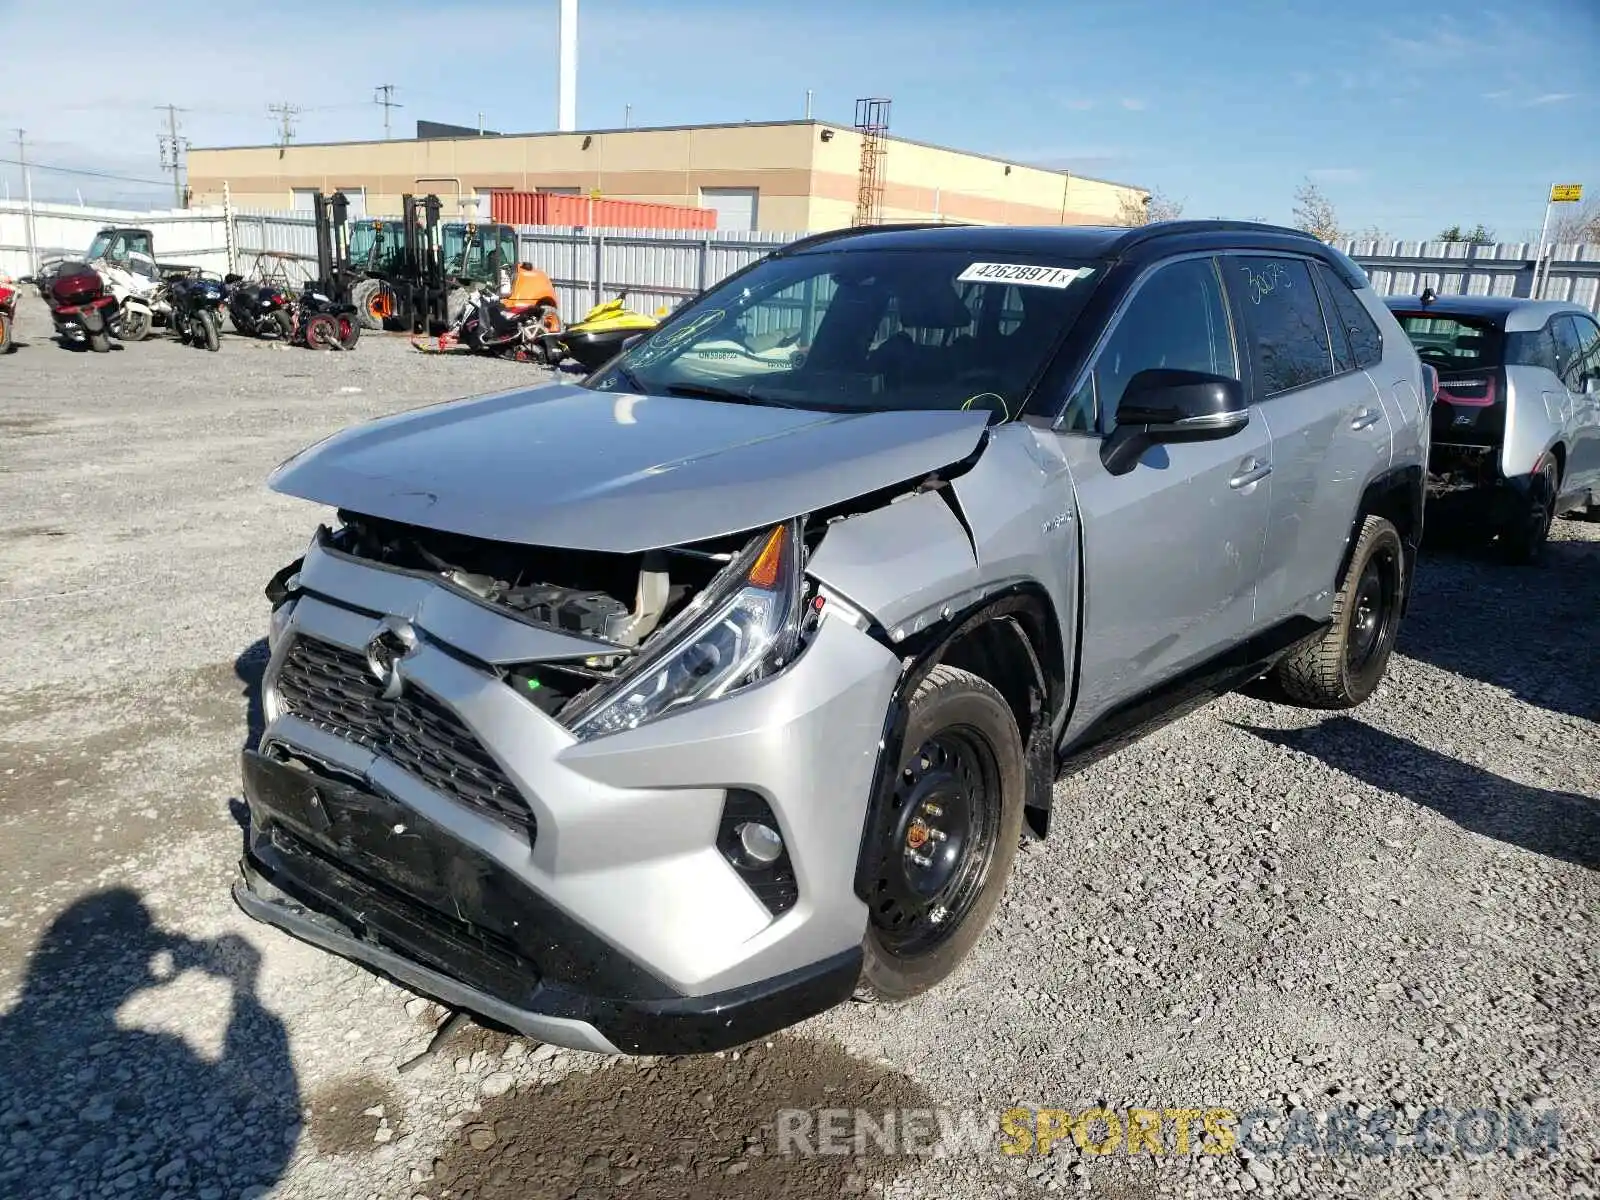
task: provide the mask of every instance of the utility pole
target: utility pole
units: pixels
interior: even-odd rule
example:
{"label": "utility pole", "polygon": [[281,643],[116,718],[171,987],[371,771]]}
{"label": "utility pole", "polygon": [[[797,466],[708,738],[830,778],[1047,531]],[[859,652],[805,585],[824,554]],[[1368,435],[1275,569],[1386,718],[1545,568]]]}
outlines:
{"label": "utility pole", "polygon": [[18,127],[15,131],[18,149],[18,159],[23,179],[25,195],[25,229],[29,269],[30,276],[37,270],[37,263],[31,176],[27,161],[24,129]]}
{"label": "utility pole", "polygon": [[156,106],[156,111],[166,111],[168,118],[168,132],[160,137],[161,165],[164,171],[170,170],[173,176],[174,208],[184,208],[182,177],[182,157],[189,147],[188,139],[179,139],[177,114],[188,110],[169,104],[164,106]]}
{"label": "utility pole", "polygon": [[385,140],[390,140],[391,134],[390,109],[405,106],[393,99],[396,88],[394,84],[387,84],[376,87],[374,97],[374,103],[384,107],[384,134]]}
{"label": "utility pole", "polygon": [[279,139],[278,144],[281,158],[283,157],[287,146],[294,137],[294,120],[302,110],[299,106],[284,102],[276,104],[268,105],[268,111],[279,121]]}

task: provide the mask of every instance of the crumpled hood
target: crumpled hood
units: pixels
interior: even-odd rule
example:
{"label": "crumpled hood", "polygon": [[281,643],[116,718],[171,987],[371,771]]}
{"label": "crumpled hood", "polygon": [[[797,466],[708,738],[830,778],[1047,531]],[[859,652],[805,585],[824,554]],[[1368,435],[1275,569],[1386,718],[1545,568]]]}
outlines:
{"label": "crumpled hood", "polygon": [[598,551],[630,552],[701,540],[763,526],[919,476],[965,458],[980,443],[989,412],[917,411],[852,414],[820,413],[679,397],[630,395],[557,384],[442,404],[352,427],[282,463],[268,482],[279,492],[359,513],[494,540]]}

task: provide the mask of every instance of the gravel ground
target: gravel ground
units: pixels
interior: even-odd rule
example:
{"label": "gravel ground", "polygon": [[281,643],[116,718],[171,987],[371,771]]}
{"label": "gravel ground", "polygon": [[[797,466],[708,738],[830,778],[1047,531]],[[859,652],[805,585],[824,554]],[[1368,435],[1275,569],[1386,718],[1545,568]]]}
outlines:
{"label": "gravel ground", "polygon": [[[413,1074],[393,1069],[422,1048],[441,1014],[424,1000],[241,918],[227,896],[241,842],[236,757],[251,719],[269,574],[301,551],[319,513],[264,491],[262,479],[288,453],[357,419],[461,395],[542,381],[545,371],[512,363],[425,358],[394,339],[366,339],[353,354],[319,354],[230,338],[212,355],[161,338],[101,357],[58,349],[39,301],[23,299],[22,350],[0,363],[0,1132],[0,1195],[23,1197],[561,1198],[890,1195],[895,1197],[1146,1196],[1585,1197],[1599,1192],[1597,935],[1600,931],[1600,525],[1561,521],[1546,566],[1516,571],[1482,558],[1428,554],[1389,678],[1374,701],[1353,715],[1322,716],[1243,694],[1220,702],[1058,787],[1055,834],[1025,850],[993,927],[956,978],[910,1007],[845,1007],[734,1056],[612,1062],[469,1028]],[[1559,1111],[1556,1153],[1361,1154],[1208,1152],[1096,1155],[1067,1137],[1048,1155],[961,1154],[781,1156],[774,1128],[781,1109],[934,1109],[989,1121],[1014,1106],[1267,1109],[1295,1120],[1396,1109],[1410,1123],[1428,1108]]]}

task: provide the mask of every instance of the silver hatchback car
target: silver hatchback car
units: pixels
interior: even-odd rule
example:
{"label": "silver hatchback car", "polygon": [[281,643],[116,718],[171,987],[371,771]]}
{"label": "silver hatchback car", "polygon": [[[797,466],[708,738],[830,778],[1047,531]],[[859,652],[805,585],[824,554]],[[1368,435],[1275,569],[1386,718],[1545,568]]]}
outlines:
{"label": "silver hatchback car", "polygon": [[1600,515],[1600,326],[1591,312],[1573,303],[1484,296],[1439,296],[1428,291],[1417,297],[1392,297],[1387,300],[1425,363],[1438,371],[1439,381],[1432,419],[1429,487],[1431,512],[1498,538],[1501,549],[1514,562],[1529,563],[1539,559],[1554,517],[1568,513]]}
{"label": "silver hatchback car", "polygon": [[243,762],[251,822],[237,901],[252,915],[454,1006],[553,1043],[605,1052],[676,1053],[733,1047],[856,995],[905,1000],[947,977],[979,939],[1005,885],[1020,836],[1047,834],[1057,778],[1227,689],[1271,671],[1294,700],[1333,708],[1361,703],[1382,677],[1409,591],[1422,522],[1430,382],[1415,352],[1357,267],[1332,248],[1292,231],[1239,223],[1181,222],[1138,229],[882,228],[819,236],[789,246],[710,289],[585,381],[520,390],[403,413],[337,435],[280,466],[272,486],[338,511],[273,583],[265,733]]}

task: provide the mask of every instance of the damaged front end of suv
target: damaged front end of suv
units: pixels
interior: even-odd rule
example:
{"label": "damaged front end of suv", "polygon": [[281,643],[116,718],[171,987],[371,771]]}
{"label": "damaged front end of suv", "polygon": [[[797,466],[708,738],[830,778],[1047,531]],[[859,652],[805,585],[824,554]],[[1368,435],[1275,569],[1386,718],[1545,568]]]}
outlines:
{"label": "damaged front end of suv", "polygon": [[[936,365],[967,354],[956,332],[1060,328],[1080,267],[1055,268],[1030,313],[1004,287],[960,287],[954,262],[937,306],[926,304],[927,259],[902,279],[845,255],[783,256],[724,286],[590,380],[446,404],[348,430],[284,463],[272,486],[339,512],[274,580],[264,735],[243,759],[251,828],[236,899],[250,915],[385,974],[430,997],[549,1042],[602,1052],[677,1053],[728,1048],[829,1008],[867,986],[888,997],[913,994],[947,974],[975,940],[999,894],[1025,817],[1043,822],[1066,661],[1054,615],[1076,603],[1070,480],[1049,437],[1013,417],[1054,345],[1051,334],[967,378]],[[756,360],[762,387],[730,385],[720,341],[753,332],[785,353]],[[829,281],[833,316],[794,310],[795,278]],[[703,345],[719,376],[668,373]],[[892,340],[879,329],[886,309],[925,323]],[[884,380],[921,402],[885,405]],[[856,371],[826,370],[831,353]]]}

